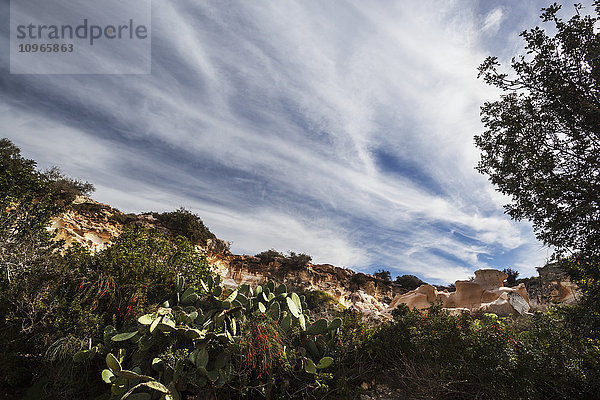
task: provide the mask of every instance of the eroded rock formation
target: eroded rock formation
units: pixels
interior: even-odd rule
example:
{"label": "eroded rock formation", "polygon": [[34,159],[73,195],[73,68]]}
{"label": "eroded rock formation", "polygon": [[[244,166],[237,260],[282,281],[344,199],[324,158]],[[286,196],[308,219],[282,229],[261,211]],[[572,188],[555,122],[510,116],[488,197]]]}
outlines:
{"label": "eroded rock formation", "polygon": [[443,307],[453,311],[468,310],[472,312],[485,312],[494,313],[502,316],[513,315],[523,315],[529,312],[530,306],[528,294],[524,284],[511,288],[502,286],[508,276],[503,272],[492,269],[475,270],[475,278],[471,281],[455,281],[456,292],[437,291],[432,285],[423,285],[416,289],[407,293],[396,296],[390,304],[386,312],[390,312],[400,304],[405,304],[411,308],[426,309],[432,304],[441,303]]}
{"label": "eroded rock formation", "polygon": [[[507,275],[500,271],[488,269],[476,271],[473,281],[456,281],[454,292],[440,291],[430,285],[423,285],[409,292],[398,284],[365,274],[327,264],[310,264],[300,268],[286,264],[283,259],[277,259],[265,265],[259,258],[246,255],[235,255],[230,252],[228,243],[219,239],[209,239],[206,246],[198,250],[205,252],[211,264],[229,286],[236,286],[243,283],[255,285],[261,284],[270,279],[287,284],[299,290],[319,290],[327,293],[346,307],[357,309],[374,318],[389,317],[392,311],[401,303],[417,309],[426,309],[433,303],[441,302],[444,307],[455,312],[464,310],[496,313],[500,315],[526,314],[531,306],[540,307],[552,301],[571,303],[577,300],[576,288],[556,267],[550,266],[538,269],[541,277],[531,279],[526,287],[522,284],[514,288],[503,287]],[[58,239],[64,239],[67,245],[77,242],[94,253],[107,247],[113,239],[120,235],[125,225],[132,225],[167,230],[150,214],[125,214],[109,206],[85,197],[80,197],[73,203],[72,208],[53,220],[50,229],[56,231]]]}

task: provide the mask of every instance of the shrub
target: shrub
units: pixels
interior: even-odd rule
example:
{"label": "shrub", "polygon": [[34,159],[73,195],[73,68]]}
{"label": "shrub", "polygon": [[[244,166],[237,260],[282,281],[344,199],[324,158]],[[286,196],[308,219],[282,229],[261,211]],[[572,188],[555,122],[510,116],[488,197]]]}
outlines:
{"label": "shrub", "polygon": [[311,262],[312,258],[311,256],[306,254],[302,253],[289,252],[289,255],[283,260],[283,265],[293,270],[299,270],[305,268]]}
{"label": "shrub", "polygon": [[384,283],[388,284],[391,283],[391,274],[389,270],[380,269],[374,273],[374,276],[379,279],[381,279]]}
{"label": "shrub", "polygon": [[158,219],[161,224],[166,228],[175,236],[180,235],[186,238],[194,244],[198,244],[205,246],[209,239],[215,239],[216,237],[203,223],[199,216],[183,208],[170,212],[160,213],[154,213],[153,216]]}
{"label": "shrub", "polygon": [[254,256],[260,259],[261,263],[267,265],[273,262],[278,258],[282,259],[286,258],[284,254],[279,252],[274,249],[271,249],[260,252]]}
{"label": "shrub", "polygon": [[364,343],[361,352],[368,354],[369,365],[364,368],[384,381],[417,398],[480,398],[501,399],[510,398],[547,399],[597,398],[598,382],[598,357],[600,350],[594,343],[576,333],[569,324],[564,310],[552,309],[544,313],[537,313],[529,319],[515,320],[508,318],[499,318],[494,314],[486,314],[477,319],[466,313],[457,316],[449,314],[438,306],[433,306],[425,314],[402,305],[394,313],[394,323],[380,325]]}
{"label": "shrub", "polygon": [[508,275],[508,277],[506,280],[506,286],[511,287],[517,286],[517,277],[519,276],[519,272],[515,270],[509,269],[511,268],[507,268],[502,271]]}
{"label": "shrub", "polygon": [[401,276],[397,276],[395,282],[401,286],[402,287],[410,291],[415,289],[424,284],[426,283],[417,277],[413,275],[403,275]]}
{"label": "shrub", "polygon": [[344,310],[345,308],[338,300],[328,293],[321,290],[309,290],[303,292],[309,309],[314,313],[335,313]]}

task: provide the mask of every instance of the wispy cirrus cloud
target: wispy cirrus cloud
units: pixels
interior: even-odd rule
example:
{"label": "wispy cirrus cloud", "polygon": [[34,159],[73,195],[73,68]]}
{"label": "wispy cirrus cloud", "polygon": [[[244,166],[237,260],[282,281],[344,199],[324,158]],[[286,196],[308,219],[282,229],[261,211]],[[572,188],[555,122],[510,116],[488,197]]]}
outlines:
{"label": "wispy cirrus cloud", "polygon": [[486,42],[493,35],[510,38],[520,26],[504,27],[505,13],[515,12],[512,2],[493,10],[478,9],[478,3],[404,2],[366,5],[361,2],[196,2],[181,0],[153,4],[152,47],[152,76],[18,76],[2,72],[0,83],[4,97],[0,102],[0,135],[11,138],[43,166],[57,164],[68,173],[96,183],[96,198],[126,211],[165,210],[185,206],[198,213],[217,235],[233,242],[233,251],[253,254],[268,248],[308,252],[318,262],[327,262],[366,271],[385,266],[395,274],[412,273],[435,283],[467,277],[476,267],[499,267],[519,265],[524,276],[535,272],[533,268],[542,264],[547,252],[535,241],[528,224],[511,222],[501,211],[504,200],[474,168],[479,156],[471,138],[482,130],[478,105],[498,94],[476,79],[476,68],[489,52]]}

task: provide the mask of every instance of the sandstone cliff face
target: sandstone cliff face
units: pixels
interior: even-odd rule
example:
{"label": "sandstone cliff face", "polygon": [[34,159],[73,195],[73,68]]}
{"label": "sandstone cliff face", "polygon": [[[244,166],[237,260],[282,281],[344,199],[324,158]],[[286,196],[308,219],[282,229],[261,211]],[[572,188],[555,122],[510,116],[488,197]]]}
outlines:
{"label": "sandstone cliff face", "polygon": [[[265,266],[258,257],[230,254],[227,242],[217,239],[209,239],[206,247],[198,249],[204,252],[217,273],[221,275],[226,285],[235,286],[244,283],[254,285],[261,284],[270,279],[283,283],[300,290],[319,290],[329,294],[346,307],[357,309],[374,318],[389,318],[392,310],[402,303],[417,309],[426,309],[433,303],[441,302],[444,307],[457,312],[462,310],[492,312],[501,315],[526,314],[531,306],[540,307],[552,301],[572,303],[577,299],[576,287],[554,268],[539,268],[540,279],[526,288],[523,284],[513,288],[504,287],[503,282],[508,275],[496,270],[477,270],[473,281],[456,281],[456,292],[440,291],[430,285],[424,285],[410,292],[400,286],[369,275],[327,264],[309,264],[301,268],[294,268],[277,259]],[[69,210],[53,220],[49,230],[57,232],[57,239],[64,239],[67,246],[76,242],[93,252],[97,252],[107,247],[113,239],[119,236],[125,226],[133,225],[166,230],[151,214],[125,214],[109,206],[85,197],[78,197]],[[534,294],[530,301],[528,290]]]}
{"label": "sandstone cliff face", "polygon": [[[75,243],[79,244],[92,252],[96,252],[106,248],[112,239],[120,235],[122,228],[122,224],[109,219],[117,211],[113,211],[110,206],[95,201],[86,197],[80,196],[72,203],[73,209],[68,210],[58,217],[52,219],[49,230],[56,232],[56,240],[64,240],[67,247]],[[81,204],[89,210],[93,210],[93,213],[83,213],[76,211]]]}
{"label": "sandstone cliff face", "polygon": [[328,293],[344,306],[348,308],[354,308],[374,317],[381,317],[388,307],[388,303],[396,296],[407,291],[398,285],[387,283],[370,275],[358,273],[348,269],[336,267],[329,264],[309,264],[299,269],[291,268],[277,260],[266,265],[262,264],[259,258],[245,255],[221,254],[207,256],[217,272],[222,276],[224,284],[231,287],[246,283],[253,285],[261,284],[270,279],[301,290],[318,290]]}

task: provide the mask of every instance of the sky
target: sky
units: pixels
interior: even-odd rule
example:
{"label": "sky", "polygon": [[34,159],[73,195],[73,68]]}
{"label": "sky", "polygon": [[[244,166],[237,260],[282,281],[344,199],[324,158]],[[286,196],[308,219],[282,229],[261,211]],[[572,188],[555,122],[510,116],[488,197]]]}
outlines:
{"label": "sky", "polygon": [[536,240],[528,221],[515,222],[503,213],[507,201],[475,167],[480,157],[472,136],[484,132],[478,111],[483,102],[497,99],[500,93],[477,79],[477,66],[489,55],[497,56],[504,66],[523,49],[519,32],[540,24],[539,9],[547,4],[539,1],[327,1],[205,1],[177,0],[152,3],[151,38],[151,75],[22,75],[9,73],[9,2],[1,0],[0,9],[0,87],[0,137],[8,137],[42,168],[57,166],[66,174],[95,184],[93,198],[126,212],[169,211],[183,206],[197,214],[218,237],[230,242],[233,253],[254,254],[270,248],[311,254],[315,263],[328,263],[370,273],[383,267],[394,276],[411,273],[430,283],[443,284],[470,277],[479,268],[514,268],[524,276],[532,276],[553,252]]}

